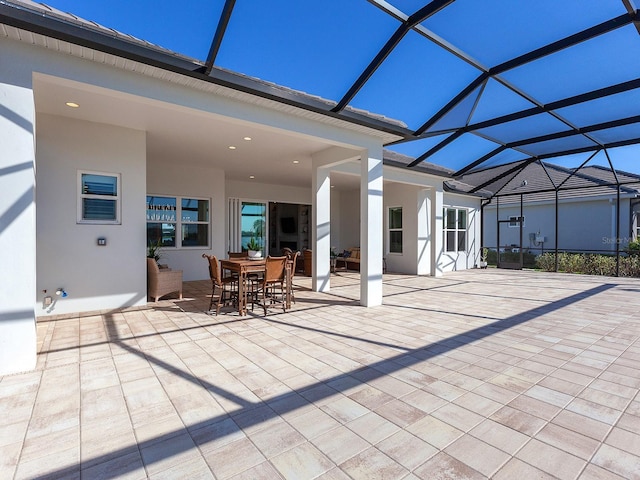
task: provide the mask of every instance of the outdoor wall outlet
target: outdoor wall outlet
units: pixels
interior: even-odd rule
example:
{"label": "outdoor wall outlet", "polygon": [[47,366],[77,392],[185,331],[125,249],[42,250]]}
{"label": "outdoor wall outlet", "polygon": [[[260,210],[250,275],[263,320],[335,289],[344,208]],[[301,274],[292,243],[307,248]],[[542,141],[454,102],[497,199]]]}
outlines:
{"label": "outdoor wall outlet", "polygon": [[45,306],[49,306],[51,305],[53,300],[51,296],[45,296],[44,299],[44,304]]}
{"label": "outdoor wall outlet", "polygon": [[107,242],[106,243],[106,238],[102,237],[97,239],[97,245],[100,246],[106,246]]}

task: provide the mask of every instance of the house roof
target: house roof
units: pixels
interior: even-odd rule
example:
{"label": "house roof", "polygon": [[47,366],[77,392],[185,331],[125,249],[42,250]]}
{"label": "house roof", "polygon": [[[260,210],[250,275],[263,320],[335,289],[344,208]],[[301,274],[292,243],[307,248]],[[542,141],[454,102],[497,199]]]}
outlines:
{"label": "house roof", "polygon": [[[297,2],[295,10],[285,1],[257,2],[249,8],[237,1],[215,2],[210,11],[218,20],[196,54],[179,53],[109,27],[27,0],[0,0],[0,23],[63,40],[335,118],[364,125],[398,136],[387,147],[415,158],[405,167],[414,169],[424,162],[447,166],[458,178],[474,169],[508,164],[518,160],[545,160],[569,154],[588,156],[593,152],[607,151],[617,169],[634,171],[619,162],[617,152],[640,142],[640,117],[634,107],[640,98],[640,64],[632,60],[640,47],[640,13],[631,0],[592,2],[586,8],[583,0],[525,2],[441,0],[419,2],[372,0]],[[167,8],[169,40],[177,42],[192,25],[175,23],[179,13]],[[248,44],[244,36],[253,32],[261,41]]]}
{"label": "house roof", "polygon": [[560,199],[577,198],[585,199],[603,196],[616,196],[619,183],[621,195],[633,197],[640,195],[640,175],[624,172],[614,172],[609,168],[597,165],[578,168],[568,168],[539,160],[530,163],[518,162],[475,171],[462,176],[461,181],[473,186],[468,192],[472,193],[478,188],[491,192],[490,196],[499,197],[501,203],[519,203],[521,194],[528,201],[554,201],[556,188]]}

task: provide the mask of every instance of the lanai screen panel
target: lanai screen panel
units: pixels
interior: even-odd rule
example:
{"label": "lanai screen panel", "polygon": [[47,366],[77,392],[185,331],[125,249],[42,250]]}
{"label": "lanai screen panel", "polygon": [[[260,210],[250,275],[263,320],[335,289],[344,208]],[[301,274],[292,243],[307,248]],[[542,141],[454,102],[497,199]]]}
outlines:
{"label": "lanai screen panel", "polygon": [[[193,71],[216,77],[230,71],[300,93],[301,102],[322,99],[312,107],[348,119],[350,112],[371,112],[397,121],[396,133],[404,139],[386,147],[415,157],[408,169],[428,161],[452,169],[455,176],[524,158],[533,161],[584,152],[607,151],[640,143],[640,125],[636,108],[640,97],[640,14],[633,0],[539,0],[530,2],[507,0],[333,0],[311,1],[287,0],[195,0],[169,8],[159,8],[157,2],[114,0],[103,6],[71,0],[49,0],[52,10],[66,11],[193,59]],[[286,91],[281,89],[272,94],[286,101]]]}

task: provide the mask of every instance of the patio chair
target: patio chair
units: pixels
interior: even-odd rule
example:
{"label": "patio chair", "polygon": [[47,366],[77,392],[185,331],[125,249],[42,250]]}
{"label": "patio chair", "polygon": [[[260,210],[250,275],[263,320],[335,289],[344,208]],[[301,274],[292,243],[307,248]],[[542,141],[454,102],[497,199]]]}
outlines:
{"label": "patio chair", "polygon": [[259,284],[258,295],[260,305],[263,307],[265,316],[267,313],[267,309],[281,305],[284,311],[286,310],[285,285],[285,273],[287,258],[286,256],[278,257],[274,257],[268,256],[266,259],[264,276]]}
{"label": "patio chair", "polygon": [[160,298],[170,293],[178,292],[180,300],[182,296],[183,281],[182,283],[183,273],[181,270],[176,270],[164,269],[160,270],[154,258],[147,258],[147,274],[148,296],[154,299],[155,303]]}
{"label": "patio chair", "polygon": [[203,253],[202,257],[207,259],[208,263],[209,273],[212,284],[211,300],[208,311],[211,312],[214,304],[216,305],[216,317],[219,313],[220,309],[223,305],[235,305],[238,300],[237,293],[238,278],[234,276],[222,276],[218,259],[212,255],[211,256]]}
{"label": "patio chair", "polygon": [[[295,298],[293,286],[293,278],[296,272],[297,261],[300,256],[300,252],[291,250],[291,249],[286,248],[282,251],[291,263],[291,274],[290,272],[291,285],[289,286],[291,294],[291,299],[295,304]],[[287,252],[284,251],[287,250]]]}

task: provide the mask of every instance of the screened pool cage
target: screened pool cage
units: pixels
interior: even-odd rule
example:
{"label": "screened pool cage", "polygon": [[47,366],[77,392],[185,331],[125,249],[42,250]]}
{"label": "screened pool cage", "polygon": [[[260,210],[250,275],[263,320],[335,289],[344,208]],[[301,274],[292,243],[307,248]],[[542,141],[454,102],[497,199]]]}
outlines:
{"label": "screened pool cage", "polygon": [[532,2],[497,0],[325,0],[318,2],[228,0],[206,3],[202,9],[157,9],[153,20],[162,24],[161,39],[149,38],[147,12],[123,11],[126,28],[140,31],[118,32],[118,25],[100,26],[100,18],[83,20],[82,1],[73,15],[31,1],[7,0],[0,2],[0,23],[36,33],[249,94],[334,119],[393,134],[398,140],[383,146],[410,159],[400,166],[409,169],[434,168],[447,178],[445,189],[484,197],[484,244],[498,253],[517,253],[519,267],[526,253],[590,251],[615,255],[617,267],[626,245],[638,235],[638,201],[640,142],[640,11],[633,0],[539,0]]}
{"label": "screened pool cage", "polygon": [[520,162],[465,174],[464,181],[476,185],[471,190],[476,192],[484,191],[488,198],[482,203],[482,244],[490,253],[490,262],[502,268],[521,268],[534,265],[536,257],[545,253],[553,255],[556,270],[561,253],[599,254],[615,258],[615,275],[620,275],[620,258],[629,255],[629,243],[637,240],[640,232],[640,175],[615,169],[607,152],[603,152],[609,166],[598,164],[598,154],[591,154],[577,169],[542,161]]}

